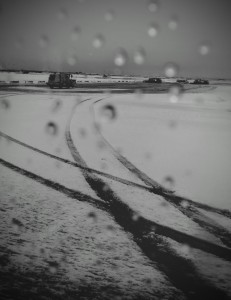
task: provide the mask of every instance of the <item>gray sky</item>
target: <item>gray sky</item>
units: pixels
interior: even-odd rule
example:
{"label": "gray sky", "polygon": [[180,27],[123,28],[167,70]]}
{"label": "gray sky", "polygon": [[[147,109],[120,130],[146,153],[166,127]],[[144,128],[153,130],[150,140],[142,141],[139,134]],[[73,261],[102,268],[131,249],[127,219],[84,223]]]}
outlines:
{"label": "gray sky", "polygon": [[[172,62],[179,67],[179,75],[213,77],[231,77],[231,36],[230,32],[231,24],[231,0],[160,0],[158,9],[154,12],[149,10],[149,1],[139,0],[40,0],[9,0],[1,1],[0,16],[0,65],[5,68],[51,69],[55,70],[93,72],[99,73],[110,72],[119,72],[118,69],[127,74],[164,75],[165,64]],[[127,53],[125,65],[118,67],[115,63],[115,58],[121,47]],[[149,26],[156,26],[157,30],[156,36],[150,36],[148,32]],[[99,35],[99,40],[96,39],[94,48],[93,41]],[[203,56],[198,49],[204,45],[201,50],[204,54]],[[171,30],[173,26],[177,23],[177,28]],[[169,23],[172,19],[178,22]],[[151,33],[155,34],[154,28]]]}

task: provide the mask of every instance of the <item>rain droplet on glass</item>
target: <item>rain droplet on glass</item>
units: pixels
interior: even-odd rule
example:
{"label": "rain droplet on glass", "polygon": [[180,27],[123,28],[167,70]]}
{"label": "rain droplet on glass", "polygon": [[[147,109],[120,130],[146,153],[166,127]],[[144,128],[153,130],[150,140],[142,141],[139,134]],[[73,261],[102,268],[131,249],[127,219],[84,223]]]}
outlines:
{"label": "rain droplet on glass", "polygon": [[181,201],[180,205],[184,208],[188,208],[190,206],[188,201],[184,200],[182,201]]}
{"label": "rain droplet on glass", "polygon": [[81,30],[80,27],[77,26],[72,30],[71,35],[71,40],[75,42],[76,41],[78,40],[81,34]]}
{"label": "rain droplet on glass", "polygon": [[159,10],[160,4],[158,0],[150,0],[148,3],[148,10],[153,13],[157,12]]}
{"label": "rain droplet on glass", "polygon": [[93,211],[92,211],[88,213],[87,217],[89,221],[93,223],[97,222],[97,214]]}
{"label": "rain droplet on glass", "polygon": [[178,122],[175,120],[171,120],[168,122],[168,126],[172,129],[176,128],[178,126]]}
{"label": "rain droplet on glass", "polygon": [[143,95],[143,90],[139,88],[138,89],[134,89],[136,90],[134,91],[137,97],[138,98],[142,98],[144,94]]}
{"label": "rain droplet on glass", "polygon": [[148,35],[151,37],[156,37],[158,33],[159,29],[158,25],[154,23],[150,24],[150,25],[148,29]]}
{"label": "rain droplet on glass", "polygon": [[115,229],[113,225],[107,225],[106,227],[106,231],[107,235],[111,236],[114,235]]}
{"label": "rain droplet on glass", "polygon": [[59,20],[63,20],[67,18],[68,16],[67,10],[64,8],[60,8],[60,10],[59,10],[57,15]]}
{"label": "rain droplet on glass", "polygon": [[183,87],[179,84],[175,84],[171,85],[171,86],[169,90],[169,99],[171,103],[177,103],[180,99],[181,95],[182,97]]}
{"label": "rain droplet on glass", "polygon": [[134,55],[134,62],[139,65],[141,65],[145,62],[146,54],[145,50],[143,48],[139,48],[138,51],[137,49]]}
{"label": "rain droplet on glass", "polygon": [[181,247],[181,250],[184,254],[189,255],[191,250],[189,245],[185,244],[184,243]]}
{"label": "rain droplet on glass", "polygon": [[1,108],[6,110],[10,109],[10,104],[9,100],[5,99],[1,99],[0,102],[0,106]]}
{"label": "rain droplet on glass", "polygon": [[108,10],[105,14],[105,20],[109,22],[113,20],[115,16],[115,14],[113,10]]}
{"label": "rain droplet on glass", "polygon": [[93,40],[92,45],[93,43],[93,47],[98,49],[102,47],[104,45],[105,41],[105,39],[103,35],[102,34],[98,34]]}
{"label": "rain droplet on glass", "polygon": [[136,211],[134,214],[133,212],[132,219],[133,221],[137,222],[139,220],[140,216]]}
{"label": "rain droplet on glass", "polygon": [[48,262],[49,268],[50,273],[54,274],[57,273],[59,267],[59,263],[55,262]]}
{"label": "rain droplet on glass", "polygon": [[55,100],[55,101],[52,106],[52,112],[56,112],[60,109],[62,105],[62,101],[59,99]]}
{"label": "rain droplet on glass", "polygon": [[108,184],[104,184],[103,189],[104,192],[108,192],[110,189],[109,185]]}
{"label": "rain droplet on glass", "polygon": [[83,138],[85,138],[87,136],[87,132],[85,128],[80,128],[79,131],[79,135]]}
{"label": "rain droplet on glass", "polygon": [[168,24],[169,29],[173,31],[177,29],[178,27],[178,18],[175,16],[171,18]]}
{"label": "rain droplet on glass", "polygon": [[115,54],[114,62],[116,66],[121,67],[125,65],[128,59],[128,57],[127,53],[124,49],[120,49],[116,55]]}
{"label": "rain droplet on glass", "polygon": [[173,177],[169,175],[167,177],[166,175],[163,181],[163,184],[165,188],[172,190],[173,189],[175,185],[175,181]]}
{"label": "rain droplet on glass", "polygon": [[46,128],[46,132],[50,135],[52,136],[57,135],[58,131],[58,127],[57,126],[54,122],[51,121],[47,123]]}
{"label": "rain droplet on glass", "polygon": [[22,231],[22,230],[24,227],[23,223],[19,220],[15,218],[12,218],[11,222],[13,226],[16,231]]}
{"label": "rain droplet on glass", "polygon": [[110,104],[105,104],[107,105],[102,106],[100,112],[101,120],[104,121],[109,122],[115,120],[116,116],[117,115],[116,110],[114,106]]}
{"label": "rain droplet on glass", "polygon": [[77,60],[76,56],[75,55],[71,55],[73,56],[70,56],[67,58],[67,62],[70,66],[74,66],[76,64]]}
{"label": "rain droplet on glass", "polygon": [[176,77],[179,71],[178,69],[179,69],[177,65],[174,63],[168,63],[165,65],[164,72],[166,77],[171,78]]}
{"label": "rain droplet on glass", "polygon": [[202,44],[199,46],[199,53],[203,56],[208,55],[210,51],[210,45],[208,44],[204,44],[206,43]]}
{"label": "rain droplet on glass", "polygon": [[152,158],[152,154],[150,152],[146,152],[145,155],[144,155],[146,160],[151,160]]}
{"label": "rain droplet on glass", "polygon": [[39,40],[39,46],[42,48],[46,48],[47,47],[49,42],[49,38],[45,35],[42,35]]}

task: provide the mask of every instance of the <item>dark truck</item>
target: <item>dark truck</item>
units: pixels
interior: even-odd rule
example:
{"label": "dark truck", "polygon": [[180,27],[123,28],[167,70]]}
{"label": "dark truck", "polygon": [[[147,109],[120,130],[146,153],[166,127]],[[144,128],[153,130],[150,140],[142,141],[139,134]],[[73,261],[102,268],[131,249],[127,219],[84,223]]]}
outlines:
{"label": "dark truck", "polygon": [[162,83],[162,79],[160,78],[149,78],[149,79],[142,81],[145,83]]}
{"label": "dark truck", "polygon": [[56,87],[57,88],[73,88],[76,84],[76,80],[71,79],[71,75],[67,73],[53,73],[49,75],[49,78],[47,84],[51,89]]}
{"label": "dark truck", "polygon": [[192,83],[192,84],[205,85],[209,84],[209,81],[208,80],[200,79],[195,79]]}

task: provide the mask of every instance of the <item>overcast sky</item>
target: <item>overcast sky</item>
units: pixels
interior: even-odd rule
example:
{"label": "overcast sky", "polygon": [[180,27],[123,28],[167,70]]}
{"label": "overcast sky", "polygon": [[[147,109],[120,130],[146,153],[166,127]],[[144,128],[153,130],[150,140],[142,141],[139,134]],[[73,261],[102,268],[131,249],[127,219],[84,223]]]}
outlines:
{"label": "overcast sky", "polygon": [[[163,0],[157,1],[135,0],[15,0],[1,1],[0,14],[0,65],[4,68],[16,68],[45,69],[65,71],[77,71],[101,73],[111,73],[122,72],[128,74],[164,75],[165,65],[171,62],[179,67],[179,75],[189,76],[220,77],[231,78],[231,17],[231,0]],[[156,7],[155,2],[160,3]]]}

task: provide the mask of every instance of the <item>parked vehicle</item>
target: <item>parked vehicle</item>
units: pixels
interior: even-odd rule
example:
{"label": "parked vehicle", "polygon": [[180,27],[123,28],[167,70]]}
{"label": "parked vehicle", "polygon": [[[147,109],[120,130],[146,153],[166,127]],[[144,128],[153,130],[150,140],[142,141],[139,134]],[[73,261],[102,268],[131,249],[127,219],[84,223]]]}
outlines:
{"label": "parked vehicle", "polygon": [[188,80],[184,79],[179,79],[178,78],[177,83],[183,84],[187,84],[190,82]]}
{"label": "parked vehicle", "polygon": [[56,87],[59,88],[73,88],[75,86],[76,82],[76,80],[71,79],[71,75],[67,73],[53,73],[51,74],[50,75],[47,84],[51,89]]}
{"label": "parked vehicle", "polygon": [[192,83],[192,84],[196,84],[200,85],[209,84],[209,81],[207,80],[199,79],[195,79]]}
{"label": "parked vehicle", "polygon": [[162,79],[160,78],[150,78],[147,80],[142,81],[145,83],[162,83]]}

